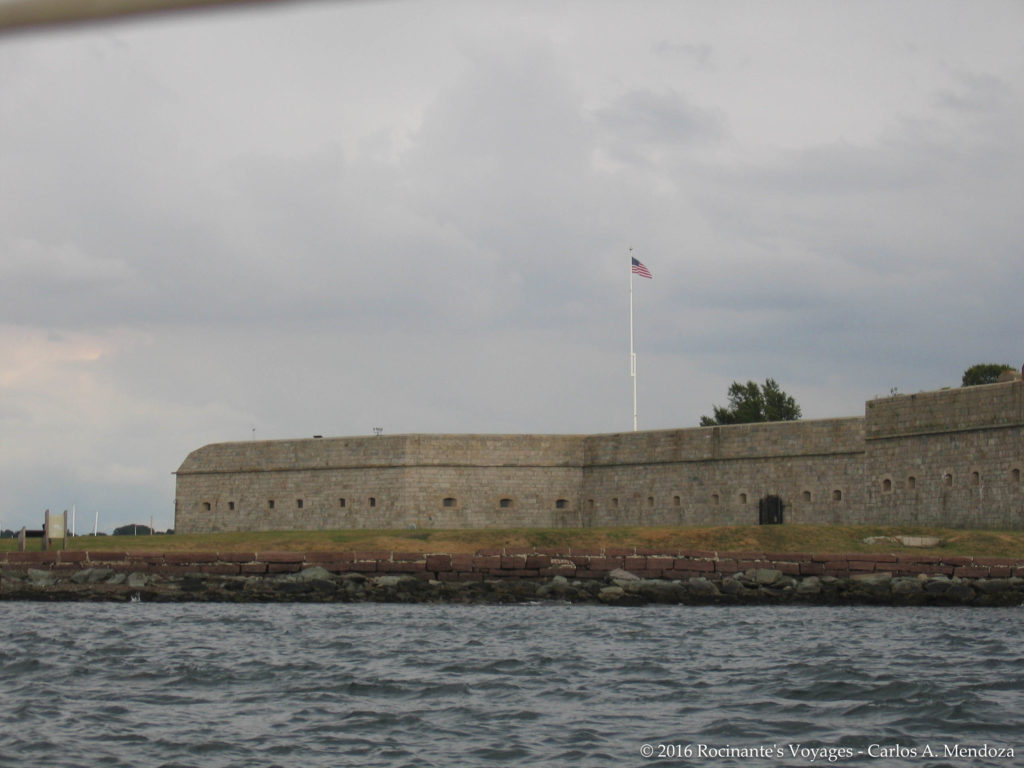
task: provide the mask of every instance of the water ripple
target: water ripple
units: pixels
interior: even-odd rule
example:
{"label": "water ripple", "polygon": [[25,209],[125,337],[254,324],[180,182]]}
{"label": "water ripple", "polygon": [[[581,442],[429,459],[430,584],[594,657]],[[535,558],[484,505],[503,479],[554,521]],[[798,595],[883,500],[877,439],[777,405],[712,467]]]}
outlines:
{"label": "water ripple", "polygon": [[[640,745],[767,745],[866,750],[872,745],[1006,744],[1024,754],[1024,661],[1018,645],[1022,614],[1020,610],[752,607],[650,607],[631,609],[571,606],[0,604],[0,721],[6,725],[0,768],[26,765],[245,768],[284,766],[644,766]],[[789,756],[785,760],[720,756],[713,761],[647,760],[675,765],[812,765],[810,760]],[[876,767],[944,765],[941,752],[934,760],[873,759]],[[976,758],[971,765],[1013,765],[1014,761]]]}

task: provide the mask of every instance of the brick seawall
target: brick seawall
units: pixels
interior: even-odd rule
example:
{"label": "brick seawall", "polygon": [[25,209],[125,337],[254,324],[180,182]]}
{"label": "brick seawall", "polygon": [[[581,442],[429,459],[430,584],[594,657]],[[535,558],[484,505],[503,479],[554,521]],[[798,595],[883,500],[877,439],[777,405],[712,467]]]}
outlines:
{"label": "brick seawall", "polygon": [[659,551],[633,547],[608,547],[596,549],[506,548],[480,550],[472,554],[387,551],[225,552],[96,551],[0,552],[0,599],[106,599],[272,601],[279,600],[389,600],[475,602],[513,602],[537,597],[624,604],[652,602],[703,603],[771,602],[1014,605],[1024,603],[1024,558],[986,558],[908,553],[894,554],[769,552]]}

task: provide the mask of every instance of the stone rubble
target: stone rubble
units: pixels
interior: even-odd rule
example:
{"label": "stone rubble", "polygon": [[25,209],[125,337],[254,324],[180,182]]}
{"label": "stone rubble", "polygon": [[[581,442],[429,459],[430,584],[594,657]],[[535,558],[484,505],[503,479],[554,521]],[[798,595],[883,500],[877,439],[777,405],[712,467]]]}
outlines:
{"label": "stone rubble", "polygon": [[618,606],[658,604],[706,605],[711,604],[923,605],[1016,606],[1024,604],[1024,578],[966,578],[943,575],[894,576],[887,571],[841,577],[825,575],[792,576],[770,568],[752,568],[715,581],[703,575],[680,579],[644,578],[623,569],[610,570],[603,578],[570,579],[565,576],[488,578],[474,581],[445,581],[408,574],[335,573],[317,564],[295,572],[251,575],[192,572],[176,574],[115,571],[111,568],[91,567],[68,571],[7,567],[0,571],[0,599],[54,601],[229,602],[316,602],[479,603],[494,604],[551,601]]}

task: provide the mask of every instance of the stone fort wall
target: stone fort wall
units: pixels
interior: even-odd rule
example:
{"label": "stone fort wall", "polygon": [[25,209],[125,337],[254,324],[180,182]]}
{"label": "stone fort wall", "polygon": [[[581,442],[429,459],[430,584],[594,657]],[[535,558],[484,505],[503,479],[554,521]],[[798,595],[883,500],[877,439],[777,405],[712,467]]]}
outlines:
{"label": "stone fort wall", "polygon": [[1014,382],[877,399],[867,402],[864,417],[595,435],[410,435],[237,442],[208,445],[191,453],[177,471],[176,530],[182,533],[245,530],[363,528],[570,527],[604,525],[710,525],[758,523],[760,500],[773,495],[782,500],[784,523],[895,523],[992,528],[1024,528],[1024,382]]}

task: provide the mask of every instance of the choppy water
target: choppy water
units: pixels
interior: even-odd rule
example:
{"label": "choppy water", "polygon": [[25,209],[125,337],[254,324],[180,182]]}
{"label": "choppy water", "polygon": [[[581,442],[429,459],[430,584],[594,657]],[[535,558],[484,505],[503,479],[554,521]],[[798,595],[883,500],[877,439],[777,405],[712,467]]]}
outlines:
{"label": "choppy water", "polygon": [[[561,605],[479,606],[0,603],[0,766],[389,766],[756,766],[828,764],[829,749],[837,764],[885,766],[1024,766],[1024,610],[842,607],[655,607],[623,609]],[[979,747],[1013,747],[1015,757],[945,757],[946,746]],[[878,756],[897,747],[917,753],[901,757]]]}

